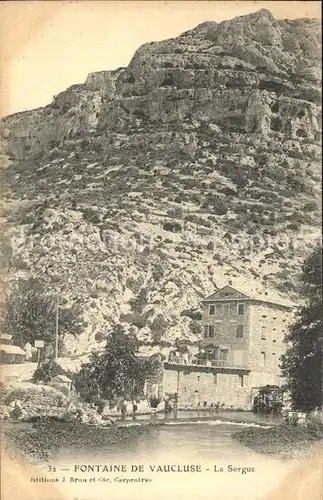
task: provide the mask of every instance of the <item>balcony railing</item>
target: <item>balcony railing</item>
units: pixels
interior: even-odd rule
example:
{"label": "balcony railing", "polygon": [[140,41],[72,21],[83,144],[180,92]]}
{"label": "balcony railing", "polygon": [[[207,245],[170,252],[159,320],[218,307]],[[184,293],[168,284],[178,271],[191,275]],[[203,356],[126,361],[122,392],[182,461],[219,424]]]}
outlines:
{"label": "balcony railing", "polygon": [[164,361],[169,363],[181,365],[201,366],[208,367],[230,367],[243,368],[247,368],[246,364],[240,364],[234,363],[229,360],[225,360],[217,359],[215,360],[197,359],[196,358],[188,359],[184,357],[170,356]]}

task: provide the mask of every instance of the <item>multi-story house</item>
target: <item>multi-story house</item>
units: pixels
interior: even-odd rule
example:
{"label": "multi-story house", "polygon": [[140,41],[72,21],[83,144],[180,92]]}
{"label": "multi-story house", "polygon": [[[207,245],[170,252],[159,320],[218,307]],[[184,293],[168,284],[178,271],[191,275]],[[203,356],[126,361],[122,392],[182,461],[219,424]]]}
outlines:
{"label": "multi-story house", "polygon": [[261,294],[227,285],[202,301],[202,331],[198,351],[183,359],[170,358],[165,361],[161,383],[161,394],[177,393],[180,406],[189,406],[194,407],[218,402],[228,407],[251,409],[253,398],[257,393],[259,387],[266,385],[281,385],[282,381],[279,364],[285,348],[284,338],[293,313],[294,304],[265,292]]}
{"label": "multi-story house", "polygon": [[249,369],[249,384],[253,387],[268,384],[281,385],[281,375],[279,366],[281,357],[286,347],[284,340],[288,325],[292,318],[294,304],[287,300],[283,300],[267,292],[262,294],[242,290],[229,285],[224,287],[202,301],[202,339],[201,343],[204,347],[205,357],[216,365],[231,367],[244,367]]}

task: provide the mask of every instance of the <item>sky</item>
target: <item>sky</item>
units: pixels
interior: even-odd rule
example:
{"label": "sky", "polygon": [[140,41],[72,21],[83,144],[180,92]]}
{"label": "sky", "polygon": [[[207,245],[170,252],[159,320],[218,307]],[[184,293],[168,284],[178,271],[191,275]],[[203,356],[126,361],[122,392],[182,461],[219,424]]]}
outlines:
{"label": "sky", "polygon": [[53,96],[74,84],[83,82],[89,72],[113,69],[128,64],[137,48],[144,43],[174,37],[191,28],[205,21],[220,21],[266,8],[277,18],[320,17],[320,1],[314,1],[175,1],[79,1],[2,1],[0,6],[2,97],[0,108],[1,116],[45,105],[51,102]]}

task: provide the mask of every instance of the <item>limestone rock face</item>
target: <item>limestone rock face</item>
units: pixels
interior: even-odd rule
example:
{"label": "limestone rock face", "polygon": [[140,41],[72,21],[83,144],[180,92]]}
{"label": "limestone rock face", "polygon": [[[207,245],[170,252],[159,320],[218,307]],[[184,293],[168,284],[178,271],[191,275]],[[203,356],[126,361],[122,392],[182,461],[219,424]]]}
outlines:
{"label": "limestone rock face", "polygon": [[313,19],[277,20],[266,10],[220,23],[206,22],[173,39],[145,44],[137,50],[127,68],[89,74],[84,84],[75,85],[57,95],[48,106],[6,117],[2,123],[2,151],[7,153],[12,163],[6,171],[11,200],[20,207],[8,219],[8,236],[14,248],[11,265],[12,281],[19,274],[39,276],[50,287],[56,287],[70,302],[82,302],[88,325],[79,342],[68,339],[68,350],[100,342],[113,323],[122,322],[147,341],[173,342],[176,337],[197,338],[199,324],[189,316],[181,315],[182,311],[198,308],[200,298],[233,277],[238,282],[252,279],[266,286],[278,287],[282,293],[297,294],[295,283],[300,262],[320,231],[318,209],[321,129],[320,54],[320,21]]}

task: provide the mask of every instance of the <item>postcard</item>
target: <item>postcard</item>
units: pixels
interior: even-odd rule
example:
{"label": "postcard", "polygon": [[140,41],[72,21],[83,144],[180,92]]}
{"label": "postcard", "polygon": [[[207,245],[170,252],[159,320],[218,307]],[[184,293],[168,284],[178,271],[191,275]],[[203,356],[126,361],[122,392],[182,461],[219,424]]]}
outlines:
{"label": "postcard", "polygon": [[2,68],[1,133],[1,295],[0,299],[1,451],[2,499],[6,500],[249,500],[322,499],[322,447],[323,443],[321,309],[321,33],[320,2],[236,1],[10,1],[1,3]]}

